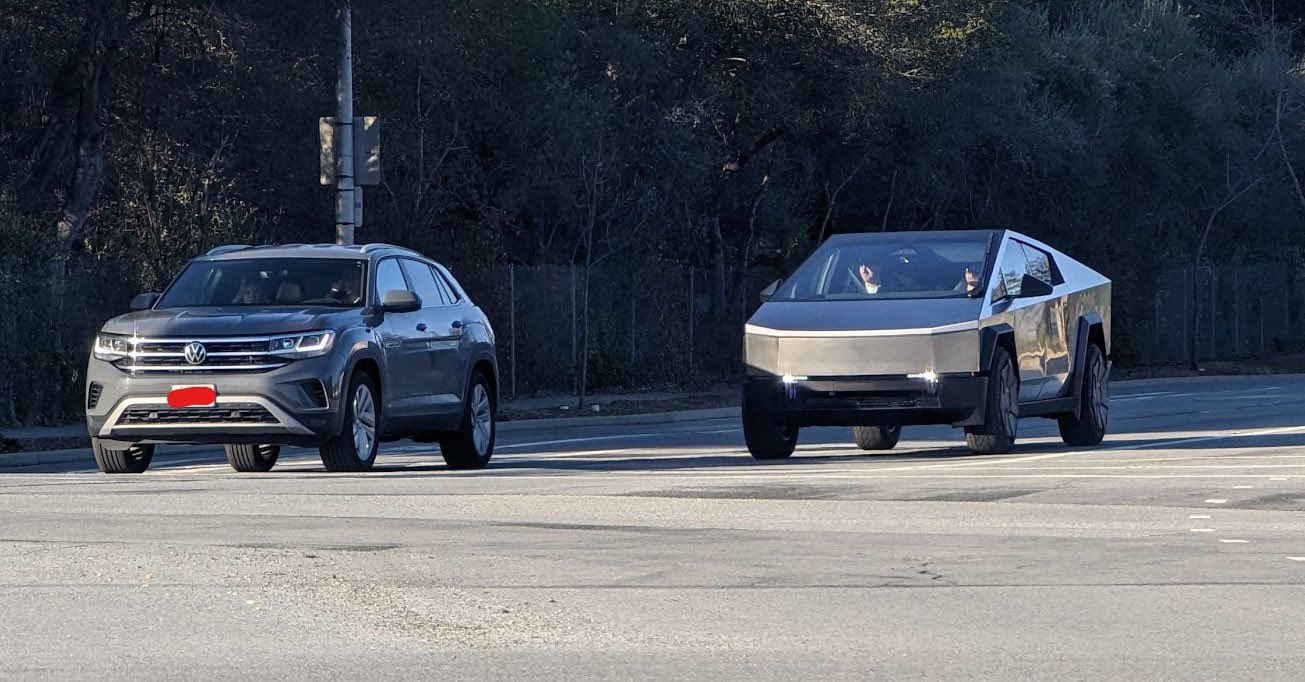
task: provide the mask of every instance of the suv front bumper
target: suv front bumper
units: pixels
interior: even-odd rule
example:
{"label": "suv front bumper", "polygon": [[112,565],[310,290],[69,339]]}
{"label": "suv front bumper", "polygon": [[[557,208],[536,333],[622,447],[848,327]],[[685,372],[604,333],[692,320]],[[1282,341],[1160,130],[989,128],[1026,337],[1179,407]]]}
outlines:
{"label": "suv front bumper", "polygon": [[[221,444],[258,443],[317,446],[339,431],[340,372],[332,355],[296,361],[275,370],[253,373],[170,373],[130,374],[92,356],[88,367],[87,424],[91,436],[115,442]],[[166,398],[173,389],[182,386],[212,386],[218,395],[214,406],[170,408]]]}

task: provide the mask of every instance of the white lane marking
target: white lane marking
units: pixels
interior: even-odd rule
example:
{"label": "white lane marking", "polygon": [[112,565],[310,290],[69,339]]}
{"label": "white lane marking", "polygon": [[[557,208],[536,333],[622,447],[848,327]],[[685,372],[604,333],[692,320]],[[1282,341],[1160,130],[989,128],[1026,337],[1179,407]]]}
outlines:
{"label": "white lane marking", "polygon": [[1164,392],[1154,393],[1134,394],[1122,396],[1111,396],[1112,402],[1124,402],[1136,400],[1149,400],[1173,395],[1172,393]]}
{"label": "white lane marking", "polygon": [[1205,502],[1209,504],[1224,504],[1228,502],[1228,499],[1217,498],[1215,499],[1206,499]]}
{"label": "white lane marking", "polygon": [[1272,481],[1284,481],[1288,480],[1288,477],[1270,477],[1269,480]]}
{"label": "white lane marking", "polygon": [[1250,485],[1235,485],[1237,486],[1232,486],[1233,489],[1253,489],[1254,486]]}
{"label": "white lane marking", "polygon": [[1195,533],[1203,533],[1214,532],[1214,529],[1210,528],[1194,528],[1189,531]]}
{"label": "white lane marking", "polygon": [[1305,557],[1288,556],[1287,558],[1292,561],[1305,562]]}
{"label": "white lane marking", "polygon": [[1190,514],[1189,519],[1209,519],[1212,517],[1209,515],[1191,515]]}
{"label": "white lane marking", "polygon": [[1222,538],[1218,541],[1222,543],[1235,544],[1242,544],[1250,542],[1243,539],[1224,539]]}
{"label": "white lane marking", "polygon": [[1247,431],[1233,432],[1221,435],[1204,436],[1148,442],[1114,448],[1114,450],[1133,450],[1208,441],[1223,440],[1252,436],[1275,435],[1297,433],[1305,433],[1305,427],[1297,426]]}

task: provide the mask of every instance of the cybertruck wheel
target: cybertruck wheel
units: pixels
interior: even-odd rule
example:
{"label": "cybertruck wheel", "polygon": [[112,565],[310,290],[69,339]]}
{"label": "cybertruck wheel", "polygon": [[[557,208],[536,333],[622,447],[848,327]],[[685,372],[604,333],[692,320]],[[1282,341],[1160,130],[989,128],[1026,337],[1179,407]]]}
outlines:
{"label": "cybertruck wheel", "polygon": [[281,446],[272,444],[230,444],[224,446],[226,457],[229,464],[236,472],[268,472],[274,467],[279,457]]}
{"label": "cybertruck wheel", "polygon": [[131,445],[124,448],[112,447],[97,438],[92,438],[92,446],[94,457],[99,469],[104,473],[142,473],[147,470],[151,463],[155,450],[155,445],[141,444]]}
{"label": "cybertruck wheel", "polygon": [[341,433],[334,435],[318,450],[325,469],[331,472],[353,472],[370,470],[374,463],[378,447],[378,430],[380,408],[376,387],[370,376],[363,372],[355,372],[351,378],[344,402],[345,411]]}
{"label": "cybertruck wheel", "polygon": [[784,424],[778,415],[745,411],[743,419],[745,441],[752,458],[759,460],[770,460],[785,459],[791,456],[795,449],[798,440],[799,428]]}
{"label": "cybertruck wheel", "polygon": [[1018,381],[1013,362],[1008,352],[1003,349],[997,351],[989,380],[984,425],[966,428],[966,443],[975,454],[1002,454],[1011,451],[1016,438],[1018,426]]}
{"label": "cybertruck wheel", "polygon": [[865,451],[880,450],[890,450],[895,447],[901,436],[901,426],[882,427],[874,426],[860,426],[853,428],[854,439],[858,447]]}
{"label": "cybertruck wheel", "polygon": [[1072,414],[1062,415],[1058,420],[1059,430],[1064,444],[1075,447],[1089,447],[1099,445],[1106,434],[1109,410],[1108,378],[1106,361],[1103,352],[1099,346],[1092,344],[1087,349],[1084,380],[1081,387],[1079,416],[1075,418]]}
{"label": "cybertruck wheel", "polygon": [[440,438],[442,456],[449,468],[457,470],[477,469],[484,468],[492,457],[496,435],[495,410],[494,399],[487,378],[477,371],[472,378],[459,430]]}

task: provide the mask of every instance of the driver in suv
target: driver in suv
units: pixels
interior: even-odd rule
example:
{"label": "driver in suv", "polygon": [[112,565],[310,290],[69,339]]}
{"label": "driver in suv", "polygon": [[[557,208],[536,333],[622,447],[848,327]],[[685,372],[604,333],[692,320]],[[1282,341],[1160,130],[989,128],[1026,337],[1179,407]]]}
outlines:
{"label": "driver in suv", "polygon": [[96,338],[87,376],[87,422],[97,463],[105,473],[140,473],[150,466],[156,443],[223,444],[229,464],[238,471],[268,471],[275,465],[282,445],[316,446],[328,471],[360,471],[372,468],[380,441],[403,437],[438,443],[450,468],[483,468],[494,449],[498,382],[493,328],[445,267],[410,250],[383,244],[359,245],[222,246],[189,263],[162,294],[144,293],[132,301],[132,312],[109,320]]}

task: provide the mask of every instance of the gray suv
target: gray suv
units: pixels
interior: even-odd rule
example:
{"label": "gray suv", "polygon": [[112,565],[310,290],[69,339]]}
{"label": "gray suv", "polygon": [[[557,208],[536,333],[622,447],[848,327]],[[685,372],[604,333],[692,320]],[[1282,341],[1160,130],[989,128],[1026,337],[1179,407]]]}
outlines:
{"label": "gray suv", "polygon": [[379,442],[405,437],[439,443],[445,463],[458,470],[484,467],[493,455],[498,377],[493,327],[445,267],[410,250],[383,244],[357,246],[292,244],[281,246],[222,246],[189,263],[163,293],[137,295],[130,313],[109,320],[96,338],[87,373],[86,413],[96,461],[105,473],[138,473],[147,470],[158,443],[223,444],[231,467],[239,471],[268,471],[275,465],[282,445],[317,447],[328,471],[362,471],[373,467]]}

